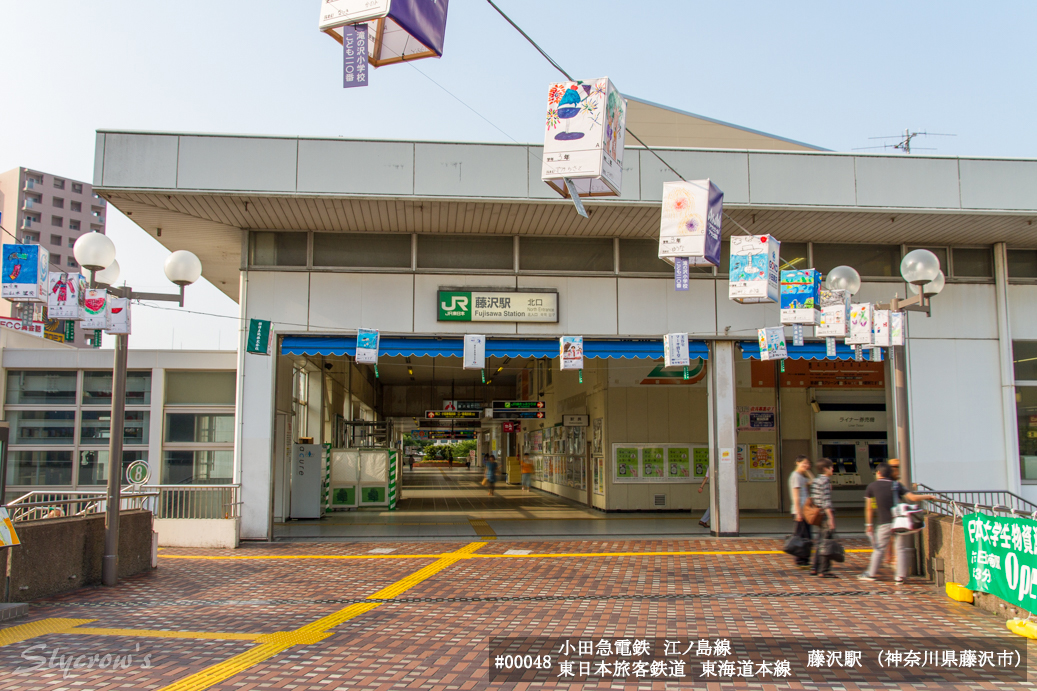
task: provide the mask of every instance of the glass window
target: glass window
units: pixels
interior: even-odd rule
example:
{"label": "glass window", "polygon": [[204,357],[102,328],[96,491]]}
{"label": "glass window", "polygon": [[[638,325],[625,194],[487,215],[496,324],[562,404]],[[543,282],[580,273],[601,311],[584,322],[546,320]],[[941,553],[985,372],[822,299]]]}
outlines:
{"label": "glass window", "polygon": [[1010,250],[1007,251],[1007,264],[1008,276],[1012,278],[1037,278],[1037,250]]}
{"label": "glass window", "polygon": [[514,241],[512,237],[500,237],[453,235],[417,235],[417,268],[425,269],[512,270],[514,265]]}
{"label": "glass window", "polygon": [[307,252],[307,232],[251,232],[251,264],[255,266],[306,266]]}
{"label": "glass window", "polygon": [[236,371],[231,371],[166,371],[166,405],[235,405]]}
{"label": "glass window", "polygon": [[809,261],[808,247],[807,243],[781,242],[780,245],[779,270],[800,270],[810,268]]}
{"label": "glass window", "polygon": [[75,410],[39,411],[14,411],[8,410],[6,416],[11,428],[10,445],[70,445],[74,442]]}
{"label": "glass window", "polygon": [[[90,450],[81,450],[79,454],[78,485],[107,485],[109,451],[105,449],[92,449]],[[126,475],[126,468],[132,463],[138,460],[147,461],[148,452],[144,450],[124,450],[122,456],[123,460],[120,474],[123,484],[127,484]]]}
{"label": "glass window", "polygon": [[949,275],[949,269],[950,265],[948,259],[948,249],[944,247],[920,246],[909,246],[906,251],[910,252],[916,249],[926,249],[936,255],[939,261],[941,270],[944,271],[945,275]]}
{"label": "glass window", "polygon": [[234,429],[234,414],[189,413],[166,413],[165,441],[172,443],[233,443]]}
{"label": "glass window", "polygon": [[1022,479],[1037,480],[1037,387],[1024,387],[1016,387],[1017,420],[1018,426],[1018,438]]}
{"label": "glass window", "polygon": [[[84,378],[82,401],[83,405],[111,405],[112,399],[112,371],[85,371]],[[145,405],[151,405],[151,370],[131,371],[127,372],[126,393],[126,406]]]}
{"label": "glass window", "polygon": [[[674,271],[673,265],[658,258],[658,241],[649,239],[619,239],[619,266],[621,272],[640,273],[649,273],[673,275]],[[695,274],[705,274],[712,275],[713,269],[709,266],[691,266],[689,272]]]}
{"label": "glass window", "polygon": [[233,477],[233,450],[212,450],[192,451],[180,450],[172,451],[166,450],[164,454],[162,473],[162,484],[231,484]]}
{"label": "glass window", "polygon": [[[108,445],[110,441],[111,411],[85,410],[82,412],[80,438],[80,445]],[[123,444],[128,445],[144,445],[148,443],[149,433],[150,413],[146,411],[126,411],[124,425]]]}
{"label": "glass window", "polygon": [[901,247],[894,245],[845,244],[826,244],[814,243],[813,250],[814,268],[825,274],[837,266],[847,265],[856,269],[862,277],[900,277]]}
{"label": "glass window", "polygon": [[70,485],[72,480],[72,450],[65,451],[10,451],[8,460],[7,485]]}
{"label": "glass window", "polygon": [[520,241],[520,269],[528,271],[568,271],[591,272],[614,272],[613,240],[608,238],[592,238],[522,237]]}
{"label": "glass window", "polygon": [[978,277],[989,278],[993,277],[993,256],[990,248],[952,248],[953,264],[953,277]]}
{"label": "glass window", "polygon": [[77,371],[68,371],[10,370],[7,377],[6,404],[74,405],[76,401]]}
{"label": "glass window", "polygon": [[1014,380],[1018,381],[1037,381],[1037,341],[1013,341]]}
{"label": "glass window", "polygon": [[411,238],[410,234],[394,233],[336,233],[323,232],[314,234],[313,266],[364,268],[411,268]]}

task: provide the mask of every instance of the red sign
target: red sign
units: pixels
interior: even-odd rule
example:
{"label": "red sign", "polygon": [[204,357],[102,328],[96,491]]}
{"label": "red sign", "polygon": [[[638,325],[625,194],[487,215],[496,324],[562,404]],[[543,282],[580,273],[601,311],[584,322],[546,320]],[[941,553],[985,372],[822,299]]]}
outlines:
{"label": "red sign", "polygon": [[520,423],[516,422],[502,422],[502,431],[505,433],[515,433],[520,431]]}

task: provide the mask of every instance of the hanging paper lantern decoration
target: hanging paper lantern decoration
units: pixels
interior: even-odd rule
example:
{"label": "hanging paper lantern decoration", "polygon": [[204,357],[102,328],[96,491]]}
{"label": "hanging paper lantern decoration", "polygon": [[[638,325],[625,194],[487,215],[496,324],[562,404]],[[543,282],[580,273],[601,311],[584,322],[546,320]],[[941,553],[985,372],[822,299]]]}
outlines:
{"label": "hanging paper lantern decoration", "polygon": [[377,366],[380,337],[379,331],[371,329],[366,329],[360,328],[358,331],[355,361],[359,364],[373,364]]}
{"label": "hanging paper lantern decoration", "polygon": [[823,288],[819,292],[820,306],[821,310],[820,321],[815,330],[815,335],[821,337],[843,337],[847,336],[850,317],[851,296],[847,290],[831,290]]}
{"label": "hanging paper lantern decoration", "polygon": [[665,367],[683,367],[690,366],[689,338],[687,333],[672,333],[664,336],[664,353]]}
{"label": "hanging paper lantern decoration", "polygon": [[903,346],[905,342],[904,334],[905,316],[903,312],[891,312],[890,319],[891,346]]}
{"label": "hanging paper lantern decoration", "polygon": [[105,319],[105,324],[104,328],[105,332],[112,335],[121,334],[129,335],[131,333],[130,302],[129,298],[108,297],[106,302]]}
{"label": "hanging paper lantern decoration", "polygon": [[820,318],[820,273],[813,268],[803,270],[789,270],[781,271],[780,298],[781,324],[813,325],[817,324]]}
{"label": "hanging paper lantern decoration", "polygon": [[48,306],[48,317],[51,319],[78,320],[82,319],[82,309],[85,296],[86,284],[85,278],[80,274],[61,272],[54,272],[49,274],[49,285],[47,302]]}
{"label": "hanging paper lantern decoration", "polygon": [[442,56],[447,18],[448,0],[321,0],[319,29],[343,44],[344,27],[366,23],[369,46],[368,62],[376,67],[413,60]]}
{"label": "hanging paper lantern decoration", "polygon": [[583,336],[564,336],[560,338],[560,354],[561,370],[583,370]]}
{"label": "hanging paper lantern decoration", "polygon": [[464,335],[463,369],[478,370],[485,368],[485,361],[486,339],[485,335]]}
{"label": "hanging paper lantern decoration", "polygon": [[105,329],[107,326],[107,320],[106,307],[108,298],[106,289],[92,289],[88,288],[84,291],[83,308],[80,327],[84,330],[90,330]]}
{"label": "hanging paper lantern decoration", "polygon": [[691,266],[719,266],[721,250],[721,224],[723,212],[723,192],[708,179],[701,180],[664,183],[658,257],[673,264],[676,258],[686,258]]}
{"label": "hanging paper lantern decoration", "polygon": [[763,361],[787,359],[787,352],[784,329],[783,327],[767,327],[758,329],[758,334],[760,357]]}
{"label": "hanging paper lantern decoration", "polygon": [[572,181],[578,197],[616,196],[621,194],[622,173],[625,133],[626,101],[607,77],[588,81],[563,82],[552,84],[548,92],[542,174],[542,180],[565,197],[571,197],[565,179]]}
{"label": "hanging paper lantern decoration", "polygon": [[30,244],[3,244],[2,277],[0,284],[0,297],[15,302],[33,302],[46,303],[49,286],[49,251],[40,245]]}
{"label": "hanging paper lantern decoration", "polygon": [[779,242],[770,235],[758,236],[732,236],[730,242],[729,299],[742,303],[779,302]]}
{"label": "hanging paper lantern decoration", "polygon": [[873,345],[884,347],[888,347],[892,345],[891,332],[891,312],[888,310],[876,310],[873,311],[872,327],[873,335]]}
{"label": "hanging paper lantern decoration", "polygon": [[873,320],[873,307],[872,303],[851,304],[849,331],[844,343],[852,345],[870,346],[873,342],[872,324]]}

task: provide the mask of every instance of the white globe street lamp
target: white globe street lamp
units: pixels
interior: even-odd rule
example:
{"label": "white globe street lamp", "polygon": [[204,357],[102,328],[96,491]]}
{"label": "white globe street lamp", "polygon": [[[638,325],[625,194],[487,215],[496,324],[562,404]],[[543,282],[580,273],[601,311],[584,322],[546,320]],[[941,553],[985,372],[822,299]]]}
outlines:
{"label": "white globe street lamp", "polygon": [[913,286],[926,284],[932,281],[941,273],[939,259],[933,252],[925,249],[917,249],[908,253],[902,260],[900,270],[905,281]]}
{"label": "white globe street lamp", "polygon": [[859,273],[851,267],[847,266],[838,266],[831,270],[826,277],[825,282],[826,288],[830,290],[846,290],[849,294],[854,295],[860,290],[861,284],[861,279]]}
{"label": "white globe street lamp", "polygon": [[96,284],[103,287],[109,287],[115,284],[119,277],[120,273],[120,267],[117,260],[112,259],[110,264],[104,270],[94,272],[93,280]]}
{"label": "white globe street lamp", "polygon": [[176,285],[183,286],[192,284],[200,278],[202,271],[202,265],[199,259],[191,252],[184,250],[179,250],[172,253],[166,260],[164,264],[164,272],[168,279]]}
{"label": "white globe street lamp", "polygon": [[923,296],[927,298],[939,294],[945,286],[945,277],[942,271],[938,271],[934,278],[920,286],[913,283],[909,284],[911,291],[917,295],[920,288]]}
{"label": "white globe street lamp", "polygon": [[102,271],[115,261],[116,249],[110,238],[99,232],[94,231],[80,236],[76,241],[73,247],[73,253],[76,260],[81,266],[91,271]]}

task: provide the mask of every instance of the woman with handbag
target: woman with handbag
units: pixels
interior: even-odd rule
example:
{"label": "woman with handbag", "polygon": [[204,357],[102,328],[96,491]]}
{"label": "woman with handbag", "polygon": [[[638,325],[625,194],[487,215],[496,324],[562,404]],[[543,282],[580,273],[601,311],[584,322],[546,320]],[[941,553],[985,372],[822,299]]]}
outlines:
{"label": "woman with handbag", "polygon": [[834,508],[832,502],[832,487],[830,479],[834,471],[834,464],[829,458],[822,458],[817,461],[816,466],[818,474],[811,483],[810,492],[810,498],[812,502],[821,512],[819,527],[819,541],[815,554],[813,567],[810,573],[825,578],[838,578],[835,574],[831,573],[831,560],[829,556],[834,538],[835,525]]}
{"label": "woman with handbag", "polygon": [[794,524],[793,541],[798,541],[798,548],[792,553],[797,567],[806,568],[810,566],[810,554],[812,547],[812,536],[810,524],[806,521],[803,512],[809,494],[810,482],[813,478],[810,472],[811,463],[809,457],[800,454],[795,460],[795,469],[789,476],[788,485]]}

